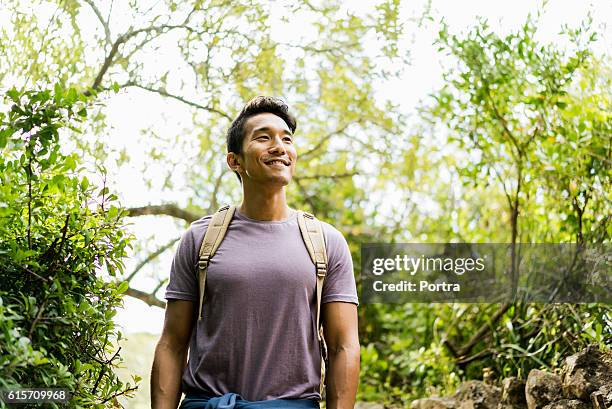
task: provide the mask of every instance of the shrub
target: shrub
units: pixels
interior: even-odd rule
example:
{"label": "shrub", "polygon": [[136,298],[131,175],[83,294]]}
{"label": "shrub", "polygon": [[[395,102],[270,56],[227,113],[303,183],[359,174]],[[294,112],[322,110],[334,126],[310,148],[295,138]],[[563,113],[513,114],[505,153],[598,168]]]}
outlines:
{"label": "shrub", "polygon": [[113,372],[122,360],[114,345],[121,335],[112,320],[128,285],[112,279],[123,267],[122,260],[131,239],[122,228],[123,211],[105,186],[96,187],[84,176],[79,157],[74,153],[62,152],[60,141],[62,136],[79,131],[77,127],[87,116],[87,98],[73,89],[64,90],[57,85],[54,90],[20,92],[14,89],[7,92],[10,108],[0,113],[0,310],[0,388],[15,387],[66,388],[72,396],[69,407],[103,408],[116,406],[116,397],[134,390],[133,384],[123,384]]}

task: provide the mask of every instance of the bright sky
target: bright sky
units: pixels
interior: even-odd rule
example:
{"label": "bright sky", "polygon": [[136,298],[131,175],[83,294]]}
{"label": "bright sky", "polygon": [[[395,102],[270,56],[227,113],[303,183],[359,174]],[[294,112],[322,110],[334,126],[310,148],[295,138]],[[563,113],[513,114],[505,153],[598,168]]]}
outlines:
{"label": "bright sky", "polygon": [[[108,144],[118,149],[125,148],[137,163],[144,161],[146,150],[138,136],[141,130],[153,125],[159,134],[173,134],[178,129],[184,129],[191,120],[191,115],[180,103],[159,98],[144,91],[131,89],[111,96],[107,102],[108,124]],[[404,113],[412,114],[419,101],[441,85],[442,57],[432,44],[438,31],[433,23],[418,28],[415,22],[407,20],[419,15],[426,4],[426,0],[406,1],[402,14],[406,21],[406,37],[411,55],[411,65],[405,69],[400,79],[377,84],[377,98],[391,100],[399,104]],[[528,13],[535,13],[541,2],[530,0],[497,1],[485,0],[432,0],[432,9],[438,17],[444,17],[452,32],[464,31],[475,22],[476,15],[487,18],[492,28],[501,33],[517,28],[524,22]],[[557,36],[563,24],[575,26],[586,17],[588,10],[592,11],[596,26],[612,20],[612,1],[602,0],[588,2],[582,1],[550,0],[546,5],[538,35],[545,41],[559,41]],[[125,206],[135,206],[173,201],[181,203],[186,199],[187,194],[176,193],[171,197],[154,187],[153,191],[142,183],[141,168],[122,169],[120,180],[116,181],[122,202]],[[125,297],[124,307],[117,315],[117,322],[124,328],[124,332],[143,332],[160,333],[163,323],[163,311],[130,297]],[[143,217],[135,220],[131,228],[139,237],[160,236],[160,244],[180,235],[182,228],[170,218],[157,218]],[[133,283],[136,288],[145,290],[154,288],[158,277],[167,277],[170,268],[171,254],[165,254],[153,265],[139,273]],[[612,42],[611,30],[602,26],[598,31],[602,34],[598,43],[599,51],[610,54]],[[161,53],[169,54],[151,56],[152,64],[158,64],[160,60],[173,61],[172,50],[177,47],[161,47]],[[347,8],[367,11],[371,4],[368,0],[346,0]],[[150,168],[147,173],[162,177],[164,169]],[[307,31],[292,21],[293,32]],[[127,260],[128,272],[134,267],[134,261]],[[92,13],[91,24],[98,24]],[[0,24],[4,18],[0,7]],[[158,292],[158,297],[163,297],[163,289]]]}

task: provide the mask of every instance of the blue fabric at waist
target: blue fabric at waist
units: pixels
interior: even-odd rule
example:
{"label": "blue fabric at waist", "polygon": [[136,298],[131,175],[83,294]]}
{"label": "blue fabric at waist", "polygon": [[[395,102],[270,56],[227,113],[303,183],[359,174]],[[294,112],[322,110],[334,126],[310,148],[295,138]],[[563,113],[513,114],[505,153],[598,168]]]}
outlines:
{"label": "blue fabric at waist", "polygon": [[242,399],[240,395],[233,393],[227,393],[219,397],[212,397],[205,394],[195,393],[189,392],[181,403],[179,409],[249,409],[292,408],[319,409],[319,401],[308,399],[283,399],[255,401],[249,401]]}

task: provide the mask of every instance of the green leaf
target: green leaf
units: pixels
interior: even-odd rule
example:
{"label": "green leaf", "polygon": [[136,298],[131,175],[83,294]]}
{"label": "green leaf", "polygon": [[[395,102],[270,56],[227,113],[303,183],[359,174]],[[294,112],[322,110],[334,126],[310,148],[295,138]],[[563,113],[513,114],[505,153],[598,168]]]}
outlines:
{"label": "green leaf", "polygon": [[116,218],[119,212],[119,209],[115,206],[111,206],[108,211],[108,217],[111,219]]}
{"label": "green leaf", "polygon": [[65,98],[65,103],[66,105],[70,105],[74,104],[77,100],[78,98],[78,94],[76,89],[72,87],[70,89],[69,87],[67,94]]}
{"label": "green leaf", "polygon": [[18,91],[14,88],[12,88],[6,92],[6,94],[11,100],[17,104],[21,103],[20,102],[20,95]]}
{"label": "green leaf", "polygon": [[89,181],[87,177],[83,177],[81,180],[80,185],[82,191],[84,191],[88,188],[89,184]]}
{"label": "green leaf", "polygon": [[127,281],[122,281],[117,288],[117,292],[123,294],[121,293],[125,293],[129,287],[129,282]]}
{"label": "green leaf", "polygon": [[0,149],[2,149],[6,147],[9,138],[14,132],[11,128],[8,128],[0,130]]}
{"label": "green leaf", "polygon": [[58,83],[55,83],[54,86],[54,101],[59,104],[61,101],[63,97],[63,90],[62,86]]}

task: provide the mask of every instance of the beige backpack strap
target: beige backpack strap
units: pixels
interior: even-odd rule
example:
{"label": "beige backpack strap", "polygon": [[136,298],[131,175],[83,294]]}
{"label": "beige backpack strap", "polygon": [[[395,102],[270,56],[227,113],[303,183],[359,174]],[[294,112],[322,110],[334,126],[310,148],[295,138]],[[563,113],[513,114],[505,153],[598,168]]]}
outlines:
{"label": "beige backpack strap", "polygon": [[206,279],[207,270],[210,259],[215,253],[224,238],[235,211],[235,206],[231,206],[227,205],[219,209],[213,216],[208,226],[200,249],[198,262],[199,284],[199,298],[200,298],[198,314],[198,319],[201,319],[204,300]]}
{"label": "beige backpack strap", "polygon": [[316,320],[317,336],[319,341],[322,358],[321,365],[321,376],[320,391],[323,396],[325,383],[325,366],[327,358],[327,349],[322,328],[320,316],[322,292],[324,282],[327,272],[327,256],[324,237],[321,222],[316,219],[313,215],[299,210],[298,215],[298,222],[303,239],[312,260],[316,267]]}
{"label": "beige backpack strap", "polygon": [[300,211],[298,214],[298,221],[301,233],[311,258],[316,267],[317,283],[317,290],[316,294],[317,300],[317,313],[316,318],[317,330],[319,333],[320,321],[320,310],[322,291],[324,281],[327,271],[327,257],[324,238],[321,223],[312,215],[308,213]]}

